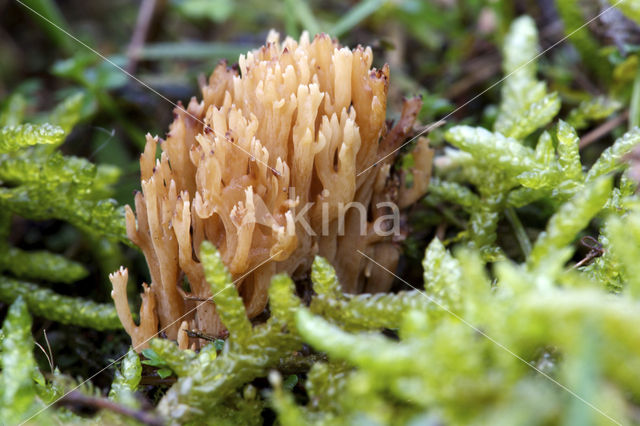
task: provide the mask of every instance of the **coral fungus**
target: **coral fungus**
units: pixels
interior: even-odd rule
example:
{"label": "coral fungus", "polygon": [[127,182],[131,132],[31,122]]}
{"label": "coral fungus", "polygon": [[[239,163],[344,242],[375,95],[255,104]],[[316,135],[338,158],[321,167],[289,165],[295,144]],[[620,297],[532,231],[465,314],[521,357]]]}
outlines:
{"label": "coral fungus", "polygon": [[[334,264],[345,292],[352,293],[387,291],[393,277],[378,268],[372,268],[358,250],[393,270],[401,253],[397,245],[398,209],[411,204],[426,191],[432,155],[425,138],[420,138],[413,152],[414,185],[408,188],[400,171],[394,172],[395,152],[411,131],[421,102],[418,98],[405,101],[401,117],[393,128],[385,121],[389,66],[373,70],[371,48],[346,49],[325,35],[316,36],[311,43],[305,33],[299,42],[288,37],[281,45],[277,33],[271,33],[265,46],[240,58],[238,67],[217,66],[207,82],[202,81],[202,102],[192,99],[186,108],[175,108],[175,119],[165,140],[147,136],[146,148],[140,159],[142,192],[135,195],[136,214],[127,207],[127,235],[144,253],[151,273],[151,286],[145,286],[139,327],[132,321],[126,296],[127,270],[112,273],[113,296],[122,321],[138,351],[162,328],[168,338],[179,341],[182,347],[200,346],[197,339],[187,337],[183,329],[196,329],[215,336],[223,331],[199,257],[199,247],[206,239],[217,246],[243,298],[249,318],[259,315],[266,307],[269,281],[275,273],[285,272],[296,278],[308,276],[314,255],[321,255]],[[158,142],[163,153],[155,159]]]}

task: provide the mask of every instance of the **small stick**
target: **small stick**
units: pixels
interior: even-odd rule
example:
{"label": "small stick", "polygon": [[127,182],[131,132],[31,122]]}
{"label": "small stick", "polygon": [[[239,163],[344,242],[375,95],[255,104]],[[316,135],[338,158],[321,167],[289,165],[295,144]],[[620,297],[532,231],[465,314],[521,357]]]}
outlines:
{"label": "small stick", "polygon": [[217,340],[217,337],[207,334],[198,330],[192,330],[184,329],[184,330],[188,337],[193,338],[198,338],[209,341],[213,341]]}
{"label": "small stick", "polygon": [[186,295],[183,297],[185,301],[186,300],[194,301],[205,302],[216,303],[210,298],[205,298],[197,296],[186,296]]}
{"label": "small stick", "polygon": [[43,347],[43,346],[36,341],[35,340],[35,345],[42,351],[46,358],[49,364],[51,371],[52,375],[54,373],[54,369],[52,361],[48,354]]}
{"label": "small stick", "polygon": [[128,72],[134,73],[137,65],[139,53],[145,42],[156,10],[156,0],[143,0],[140,7],[134,31],[127,53],[129,60],[127,67]]}
{"label": "small stick", "polygon": [[621,114],[605,122],[593,130],[582,137],[579,143],[579,148],[581,149],[595,142],[607,134],[625,121],[629,118],[629,110],[626,110]]}
{"label": "small stick", "polygon": [[598,240],[593,237],[589,236],[584,236],[580,241],[581,245],[590,249],[585,258],[580,261],[573,266],[574,270],[575,269],[582,266],[587,265],[594,259],[603,255],[604,251],[602,244]]}
{"label": "small stick", "polygon": [[156,375],[144,375],[141,377],[140,386],[169,386],[174,384],[177,380],[175,376],[170,377],[163,379]]}
{"label": "small stick", "polygon": [[423,132],[430,132],[446,124],[446,120],[441,120],[434,122],[416,129],[415,130],[417,134],[421,134]]}
{"label": "small stick", "polygon": [[444,221],[437,226],[436,231],[436,236],[440,241],[444,241],[445,239],[447,227],[447,223],[448,222]]}
{"label": "small stick", "polygon": [[156,416],[146,411],[136,410],[105,398],[93,397],[85,395],[77,391],[72,391],[59,400],[56,404],[67,406],[89,407],[99,410],[108,410],[136,420],[146,425],[153,426],[162,426],[165,424],[163,420]]}
{"label": "small stick", "polygon": [[532,251],[532,246],[530,240],[526,231],[523,225],[513,207],[508,207],[505,211],[505,215],[511,224],[515,234],[517,241],[524,256],[526,259]]}
{"label": "small stick", "polygon": [[465,76],[451,85],[447,91],[444,97],[451,99],[457,98],[463,95],[475,86],[488,80],[500,71],[500,61],[496,59],[497,55],[492,54],[485,59],[470,61],[469,68],[466,72]]}

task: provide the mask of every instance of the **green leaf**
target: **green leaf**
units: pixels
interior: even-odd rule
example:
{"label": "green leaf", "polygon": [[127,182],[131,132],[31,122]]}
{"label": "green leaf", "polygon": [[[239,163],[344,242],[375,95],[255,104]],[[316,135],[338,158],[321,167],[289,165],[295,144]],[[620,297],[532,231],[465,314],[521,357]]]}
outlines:
{"label": "green leaf", "polygon": [[272,277],[269,289],[269,306],[273,319],[285,323],[289,323],[293,322],[295,313],[301,305],[300,300],[295,294],[295,284],[291,278],[285,274],[277,274]]}
{"label": "green leaf", "polygon": [[486,168],[497,168],[507,174],[513,176],[531,169],[535,166],[535,153],[532,149],[522,145],[515,139],[506,137],[499,133],[495,133],[479,127],[461,126],[455,126],[446,132],[445,137],[449,143],[471,154],[476,162]]}
{"label": "green leaf", "polygon": [[206,280],[210,285],[213,298],[218,308],[217,310],[223,323],[229,331],[229,334],[239,341],[246,339],[250,335],[251,329],[251,325],[246,315],[244,305],[232,280],[232,278],[223,262],[218,250],[210,242],[206,241],[201,245],[200,252],[200,258],[204,268]]}
{"label": "green leaf", "polygon": [[385,371],[388,375],[406,372],[418,353],[405,348],[391,346],[388,339],[376,333],[367,333],[351,334],[345,332],[337,326],[332,325],[320,317],[312,315],[307,309],[301,308],[296,315],[296,325],[303,338],[315,348],[326,352],[331,356],[339,359],[346,360],[357,366],[372,368]]}
{"label": "green leaf", "polygon": [[582,102],[575,108],[571,110],[567,118],[567,122],[576,129],[582,129],[587,127],[592,121],[596,121],[606,119],[621,108],[622,104],[618,101],[612,100],[602,96],[598,96]]}
{"label": "green leaf", "polygon": [[468,225],[468,233],[474,247],[482,251],[485,260],[496,260],[502,257],[501,250],[495,244],[497,237],[497,228],[501,213],[504,208],[502,196],[492,196],[481,201],[476,209],[471,213]]}
{"label": "green leaf", "polygon": [[40,279],[52,282],[72,283],[86,277],[89,273],[87,269],[81,264],[69,260],[62,256],[43,251],[38,251],[28,252],[11,247],[0,256],[0,271],[4,270],[10,272],[18,278],[29,279]]}
{"label": "green leaf", "polygon": [[195,352],[184,350],[180,350],[174,342],[164,339],[152,339],[150,343],[150,349],[142,353],[146,356],[152,355],[150,361],[144,361],[145,364],[151,365],[157,367],[165,367],[161,370],[169,370],[170,374],[174,371],[180,378],[189,374],[190,361],[195,358]]}
{"label": "green leaf", "polygon": [[623,158],[635,147],[640,143],[640,128],[634,128],[634,129],[626,133],[620,138],[615,141],[613,145],[606,149],[601,155],[589,171],[586,178],[587,182],[592,181],[619,168],[622,164]]}
{"label": "green leaf", "polygon": [[495,131],[519,139],[526,137],[536,129],[545,125],[556,115],[560,107],[560,103],[557,94],[547,94],[545,84],[536,80],[537,66],[536,60],[539,51],[537,30],[534,21],[529,17],[525,16],[515,20],[512,24],[503,47],[503,69],[505,76],[502,88],[502,98],[497,119],[494,126]]}
{"label": "green leaf", "polygon": [[73,128],[83,117],[83,108],[86,98],[83,92],[79,92],[65,98],[49,115],[46,121],[61,127],[66,134],[70,133]]}
{"label": "green leaf", "polygon": [[65,133],[61,127],[49,124],[36,125],[34,124],[20,124],[22,125],[5,126],[0,129],[0,153],[13,152],[23,148],[36,145],[47,144],[55,145],[59,143],[63,140]]}
{"label": "green leaf", "polygon": [[457,260],[452,257],[442,244],[438,238],[434,238],[429,245],[426,250],[424,259],[422,263],[424,273],[425,293],[431,297],[441,306],[449,310],[456,309],[460,303],[461,297],[460,287],[461,275],[460,265]]}
{"label": "green leaf", "polygon": [[214,344],[214,346],[217,351],[221,351],[224,347],[225,343],[225,341],[221,339],[217,339],[213,342]]}
{"label": "green leaf", "polygon": [[125,356],[122,362],[120,369],[116,369],[115,377],[109,392],[109,398],[119,402],[128,403],[132,398],[132,394],[136,391],[141,379],[142,367],[138,354],[132,349],[130,349]]}
{"label": "green leaf", "polygon": [[11,126],[18,126],[23,120],[25,111],[27,107],[27,103],[24,97],[21,93],[14,93],[7,98],[2,104],[0,111],[0,127]]}
{"label": "green leaf", "polygon": [[628,216],[621,218],[612,215],[607,222],[606,228],[611,240],[611,251],[614,257],[619,263],[620,271],[615,271],[623,273],[625,281],[627,285],[626,291],[636,300],[640,299],[640,261],[640,250],[638,242],[640,241],[640,215],[637,211],[633,211]]}
{"label": "green leaf", "polygon": [[284,381],[283,384],[283,388],[287,390],[291,390],[295,387],[298,382],[298,376],[294,374],[291,374],[293,375],[289,375]]}
{"label": "green leaf", "polygon": [[191,19],[208,19],[214,22],[222,22],[228,19],[232,14],[234,12],[235,4],[232,0],[182,0],[174,2],[174,6],[185,16]]}
{"label": "green leaf", "polygon": [[558,152],[558,161],[562,172],[568,179],[580,181],[584,180],[579,151],[579,138],[575,130],[567,123],[561,120],[559,121],[557,133],[558,144],[557,148]]}
{"label": "green leaf", "polygon": [[8,206],[11,211],[23,217],[36,220],[41,220],[53,218],[67,221],[84,231],[94,235],[100,235],[127,242],[124,214],[123,209],[117,206],[113,200],[103,200],[95,201],[81,197],[82,190],[73,184],[65,183],[59,186],[54,183],[50,186],[32,184],[19,186],[14,188],[0,188],[0,205]]}
{"label": "green leaf", "polygon": [[545,131],[541,134],[535,149],[535,155],[536,159],[539,163],[547,165],[552,163],[555,159],[555,153],[554,148],[553,139],[550,133]]}
{"label": "green leaf", "polygon": [[503,46],[503,55],[504,57],[502,65],[503,70],[506,75],[512,74],[511,78],[518,80],[529,81],[534,80],[537,72],[537,64],[534,59],[538,54],[539,50],[538,43],[538,36],[535,22],[531,17],[523,16],[513,21],[509,32],[505,38]]}
{"label": "green leaf", "polygon": [[332,26],[327,32],[333,37],[339,37],[350,31],[363,20],[380,9],[388,0],[365,0],[358,3],[353,7]]}
{"label": "green leaf", "polygon": [[321,27],[309,5],[307,0],[285,0],[284,3],[287,9],[287,13],[290,13],[294,15],[303,29],[309,32],[311,37],[321,33]]}
{"label": "green leaf", "polygon": [[117,330],[123,328],[112,304],[100,304],[79,298],[60,295],[49,289],[43,288],[31,283],[14,279],[0,275],[0,301],[10,303],[22,296],[32,314],[65,324],[70,324],[102,330]]}
{"label": "green leaf", "polygon": [[558,96],[556,92],[543,96],[542,99],[531,102],[525,109],[519,112],[517,117],[512,117],[510,122],[506,123],[506,119],[495,127],[506,136],[518,139],[523,139],[538,129],[545,126],[550,123],[560,110],[561,104]]}
{"label": "green leaf", "polygon": [[470,189],[455,182],[445,181],[433,176],[429,184],[429,193],[431,196],[435,196],[449,202],[459,205],[467,211],[471,211],[479,206],[480,201],[479,197],[470,190]]}
{"label": "green leaf", "polygon": [[342,294],[340,290],[340,285],[334,268],[324,257],[316,256],[312,265],[311,275],[311,279],[313,283],[313,288],[318,294],[336,298]]}
{"label": "green leaf", "polygon": [[170,61],[178,59],[191,60],[210,60],[214,59],[235,58],[251,49],[251,45],[243,44],[216,42],[182,41],[180,42],[159,42],[147,44],[137,52],[137,56],[142,60],[168,60]]}
{"label": "green leaf", "polygon": [[549,257],[554,255],[554,251],[562,249],[572,243],[579,231],[585,228],[591,220],[604,206],[611,193],[612,187],[611,178],[603,177],[587,185],[583,191],[579,192],[570,200],[561,206],[548,222],[546,231],[540,234],[527,261],[530,268],[535,269]]}
{"label": "green leaf", "polygon": [[[256,420],[252,415],[261,405],[247,394],[238,399],[237,389],[258,377],[264,377],[270,369],[277,367],[284,358],[291,357],[300,358],[294,353],[301,348],[301,342],[291,323],[302,302],[294,296],[295,288],[291,279],[283,275],[273,277],[269,291],[271,318],[265,323],[252,327],[247,318],[242,301],[215,247],[209,243],[203,243],[200,252],[207,280],[211,285],[218,313],[229,330],[229,337],[220,354],[216,355],[216,344],[209,344],[195,357],[188,351],[180,351],[174,343],[160,339],[152,340],[151,346],[179,377],[178,381],[167,393],[158,406],[160,412],[182,423],[202,418],[203,413],[215,416],[234,416],[234,421],[238,421],[238,415],[249,416],[247,421],[252,423]],[[229,404],[245,407],[238,410],[230,410]]]}
{"label": "green leaf", "polygon": [[27,184],[25,183],[53,186],[73,183],[80,187],[86,192],[91,191],[97,172],[97,167],[85,159],[72,156],[65,156],[58,152],[50,154],[40,151],[28,151],[15,155],[1,155],[0,160],[5,167],[0,171],[0,180],[14,184]]}
{"label": "green leaf", "polygon": [[164,379],[172,375],[172,370],[164,368],[162,369],[157,370],[157,374],[161,377],[160,378]]}
{"label": "green leaf", "polygon": [[27,309],[27,304],[23,298],[18,297],[10,308],[2,328],[3,339],[0,353],[2,369],[0,376],[0,419],[9,424],[17,424],[25,420],[36,407],[35,398],[35,389],[32,379],[32,373],[37,366],[33,355],[34,342],[31,333],[32,320]]}

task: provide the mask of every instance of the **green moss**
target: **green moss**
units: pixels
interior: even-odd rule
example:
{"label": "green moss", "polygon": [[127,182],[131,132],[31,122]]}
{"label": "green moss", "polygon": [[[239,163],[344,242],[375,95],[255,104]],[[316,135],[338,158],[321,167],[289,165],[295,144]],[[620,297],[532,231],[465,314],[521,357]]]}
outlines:
{"label": "green moss", "polygon": [[534,268],[540,265],[545,258],[555,255],[555,252],[572,243],[579,232],[587,226],[589,222],[604,206],[611,193],[611,179],[604,177],[585,187],[584,191],[577,194],[560,208],[549,220],[546,231],[539,235],[527,263]]}
{"label": "green moss", "polygon": [[581,102],[577,107],[571,110],[567,117],[567,121],[574,129],[581,129],[585,128],[593,121],[601,120],[607,118],[617,111],[622,107],[622,103],[600,96],[599,96]]}
{"label": "green moss", "polygon": [[26,420],[36,407],[35,402],[35,390],[31,376],[35,368],[35,360],[33,354],[34,343],[31,333],[31,317],[27,309],[27,304],[22,298],[18,298],[12,305],[2,327],[2,333],[4,337],[0,351],[0,355],[2,371],[0,375],[0,419],[5,422],[13,424]]}
{"label": "green moss", "polygon": [[[177,355],[177,347],[168,348],[171,343],[152,342],[152,347],[157,350],[161,347],[170,366],[179,377],[178,381],[167,393],[158,407],[164,415],[181,422],[210,418],[222,421],[238,416],[234,421],[250,424],[256,423],[255,410],[261,410],[262,402],[238,391],[247,383],[258,377],[265,377],[269,370],[278,366],[281,359],[285,358],[301,347],[301,341],[291,328],[295,312],[302,304],[294,295],[294,284],[287,276],[274,276],[269,289],[271,317],[266,323],[252,327],[247,318],[242,301],[218,252],[210,243],[203,243],[200,254],[216,305],[222,321],[229,330],[230,336],[219,356],[199,356],[186,365],[178,367],[184,355]],[[231,407],[251,407],[243,411],[234,411]]]}
{"label": "green moss", "polygon": [[[580,131],[594,121],[605,119],[621,107],[617,102],[599,97],[585,100],[560,120],[561,98],[537,77],[538,36],[532,18],[517,18],[505,39],[503,71],[506,77],[492,128],[463,125],[448,128],[444,137],[454,147],[443,150],[429,200],[463,216],[455,225],[466,228],[453,239],[460,243],[453,250],[437,238],[427,245],[422,264],[422,281],[407,283],[417,289],[380,294],[343,294],[334,268],[325,258],[315,257],[311,271],[312,299],[305,307],[290,276],[274,275],[269,290],[269,319],[252,325],[237,289],[215,246],[204,242],[199,253],[216,308],[230,336],[195,351],[179,349],[173,340],[153,339],[143,361],[130,349],[117,368],[109,399],[137,410],[142,406],[134,395],[141,389],[143,363],[176,380],[160,398],[156,411],[175,424],[260,424],[269,406],[281,425],[424,424],[478,425],[551,424],[633,424],[640,395],[640,334],[634,325],[640,322],[640,204],[632,174],[624,172],[626,156],[640,143],[640,129],[633,129],[617,139],[594,163],[581,160]],[[91,234],[92,241],[105,242],[103,263],[113,264],[118,249],[114,241],[125,240],[121,210],[107,199],[119,170],[60,154],[56,149],[81,116],[82,97],[70,97],[45,118],[50,124],[24,124],[25,100],[17,95],[6,102],[0,116],[0,182],[0,269],[0,301],[13,303],[0,333],[0,422],[18,422],[79,384],[56,371],[46,376],[34,365],[31,314],[61,322],[104,330],[121,327],[112,306],[60,295],[28,280],[69,283],[86,276],[86,267],[54,253],[22,251],[9,245],[12,214],[32,219],[60,218]],[[591,263],[574,264],[576,241],[586,229],[599,243]],[[80,417],[56,407],[43,411],[37,422],[83,421]],[[513,228],[513,241],[522,245],[516,263],[504,237],[505,216]],[[571,2],[559,0],[565,20],[576,16]],[[101,412],[92,422],[119,423],[122,418]],[[582,53],[591,51],[583,37],[577,44]],[[83,385],[81,391],[95,396],[98,390]],[[534,216],[537,223],[529,228],[525,218]],[[408,270],[407,277],[419,276],[418,271]]]}
{"label": "green moss", "polygon": [[87,269],[81,264],[69,260],[62,256],[45,251],[25,251],[11,247],[6,250],[2,259],[0,259],[0,269],[7,271],[13,275],[22,277],[28,279],[40,279],[55,282],[71,283],[86,277],[88,273]]}
{"label": "green moss", "polygon": [[138,354],[131,349],[127,353],[122,361],[121,369],[116,369],[115,376],[109,392],[109,398],[115,401],[133,405],[137,405],[133,399],[133,394],[137,389],[141,379],[142,367]]}
{"label": "green moss", "polygon": [[[536,79],[537,32],[532,20],[526,17],[515,20],[505,42],[504,55],[505,83],[503,87],[501,106],[493,132],[482,127],[454,126],[445,133],[446,140],[460,150],[447,152],[448,163],[435,183],[435,193],[438,198],[458,204],[470,214],[467,235],[470,245],[480,249],[487,260],[498,260],[503,253],[497,245],[497,227],[507,209],[522,207],[541,200],[556,206],[586,189],[585,185],[606,174],[621,170],[623,166],[623,159],[640,141],[640,130],[634,129],[624,135],[605,151],[585,174],[579,151],[579,135],[571,123],[584,128],[588,121],[606,117],[620,107],[618,103],[597,98],[583,103],[569,114],[568,121],[559,120],[555,130],[543,131],[535,144],[529,136],[537,130],[545,128],[559,112],[561,102],[555,94],[547,94],[545,85]],[[610,192],[607,208],[621,205],[617,188]],[[464,185],[471,184],[477,189],[478,197]]]}
{"label": "green moss", "polygon": [[11,302],[21,296],[26,302],[31,312],[36,315],[66,324],[71,324],[79,326],[94,328],[98,330],[108,330],[121,329],[122,325],[112,304],[101,304],[79,298],[60,295],[49,289],[40,287],[35,284],[0,275],[0,300]]}
{"label": "green moss", "polygon": [[64,133],[63,129],[57,126],[49,124],[38,125],[30,124],[21,124],[23,125],[7,126],[0,128],[0,153],[14,152],[23,148],[36,145],[47,144],[57,144],[63,140]]}
{"label": "green moss", "polygon": [[88,275],[88,270],[81,264],[49,251],[26,251],[13,247],[8,242],[13,215],[33,220],[58,219],[66,221],[96,238],[126,241],[123,212],[108,198],[110,187],[118,178],[120,171],[108,166],[97,167],[85,159],[65,156],[55,150],[81,117],[82,95],[75,95],[65,100],[46,116],[52,124],[16,124],[24,118],[24,99],[17,95],[10,98],[2,111],[0,122],[4,124],[0,129],[0,206],[2,212],[0,219],[0,270],[4,275],[0,275],[0,301],[11,303],[21,295],[33,314],[68,324],[72,324],[104,330],[121,328],[114,308],[109,304],[102,305],[93,302],[57,294],[51,290],[24,280],[36,280],[67,283],[79,281]]}

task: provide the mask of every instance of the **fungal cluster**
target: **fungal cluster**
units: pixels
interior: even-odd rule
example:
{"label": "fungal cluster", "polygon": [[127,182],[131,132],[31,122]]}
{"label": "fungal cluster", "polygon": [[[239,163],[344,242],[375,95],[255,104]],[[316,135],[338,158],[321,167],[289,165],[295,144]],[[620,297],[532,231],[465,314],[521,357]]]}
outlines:
{"label": "fungal cluster", "polygon": [[[207,301],[212,295],[199,260],[199,247],[204,240],[214,243],[237,285],[251,319],[266,310],[269,281],[275,273],[286,272],[294,278],[305,278],[316,254],[333,263],[345,293],[388,291],[393,277],[370,263],[359,251],[392,271],[396,268],[400,252],[395,235],[383,231],[392,225],[384,223],[391,207],[406,208],[426,192],[432,156],[426,139],[420,137],[413,151],[413,185],[407,185],[401,171],[395,170],[396,150],[409,137],[422,102],[417,98],[405,101],[401,117],[393,127],[385,120],[389,74],[388,66],[373,69],[371,48],[347,49],[325,35],[317,35],[311,42],[305,33],[298,42],[288,37],[282,44],[277,33],[271,32],[264,47],[240,56],[237,68],[221,63],[201,86],[202,101],[192,98],[186,108],[175,108],[175,119],[165,140],[148,136],[140,162],[142,191],[135,195],[135,211],[126,207],[127,236],[144,252],[152,282],[144,287],[139,326],[132,321],[127,298],[127,271],[123,269],[111,275],[114,300],[122,322],[139,352],[160,329],[183,348],[198,348],[202,341],[187,334],[188,329],[219,337],[224,331],[213,302]],[[162,152],[157,159],[158,144]]]}

